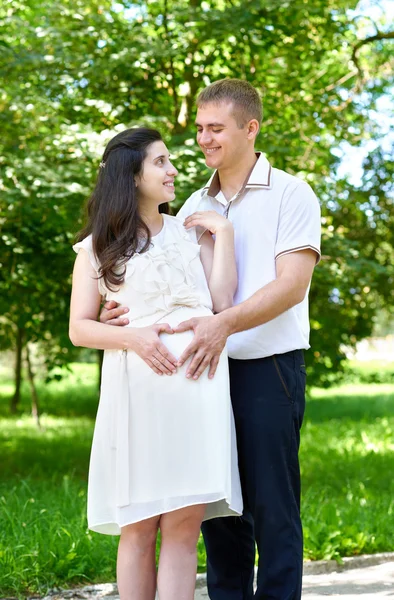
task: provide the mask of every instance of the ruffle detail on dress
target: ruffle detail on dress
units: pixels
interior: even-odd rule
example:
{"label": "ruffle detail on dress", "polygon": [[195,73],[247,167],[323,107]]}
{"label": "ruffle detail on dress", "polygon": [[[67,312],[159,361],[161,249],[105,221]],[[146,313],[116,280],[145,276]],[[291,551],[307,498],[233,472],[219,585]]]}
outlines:
{"label": "ruffle detail on dress", "polygon": [[155,246],[153,241],[150,249],[144,253],[134,255],[126,264],[125,283],[137,292],[144,295],[144,299],[147,305],[158,310],[170,310],[178,306],[197,307],[201,302],[195,278],[189,266],[194,259],[199,260],[200,248],[198,244],[192,242],[181,224],[176,224],[175,229],[182,228],[181,237],[178,231],[174,232],[172,227],[165,223],[164,239],[160,241],[160,245]]}

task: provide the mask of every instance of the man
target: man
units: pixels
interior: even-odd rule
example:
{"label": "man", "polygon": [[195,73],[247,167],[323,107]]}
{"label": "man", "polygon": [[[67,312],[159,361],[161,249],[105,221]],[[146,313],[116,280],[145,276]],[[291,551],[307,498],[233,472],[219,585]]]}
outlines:
{"label": "man", "polygon": [[[216,82],[204,89],[197,98],[197,141],[206,158],[206,164],[216,170],[205,188],[194,193],[186,202],[178,214],[188,227],[192,226],[199,211],[214,210],[227,216],[234,224],[238,277],[238,286],[233,307],[211,317],[192,319],[179,325],[174,331],[194,330],[194,339],[179,360],[181,365],[192,356],[187,372],[189,377],[197,378],[208,368],[210,377],[214,376],[220,354],[226,342],[229,356],[231,394],[237,434],[239,464],[245,510],[242,518],[219,518],[203,523],[203,534],[207,550],[209,595],[212,600],[298,600],[301,596],[303,547],[300,514],[300,480],[298,452],[305,402],[305,367],[302,350],[309,348],[308,293],[314,267],[320,256],[320,213],[318,201],[308,184],[271,166],[263,154],[255,153],[254,144],[261,124],[262,108],[258,92],[246,81],[229,79]],[[102,321],[119,323],[120,308],[104,313]],[[257,583],[257,592],[253,595],[255,542],[259,553]]]}

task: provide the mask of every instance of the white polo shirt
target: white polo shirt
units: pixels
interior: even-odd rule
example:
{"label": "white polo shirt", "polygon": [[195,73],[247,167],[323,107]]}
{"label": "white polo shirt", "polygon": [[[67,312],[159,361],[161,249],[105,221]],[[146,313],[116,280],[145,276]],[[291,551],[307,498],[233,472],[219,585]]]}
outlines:
{"label": "white polo shirt", "polygon": [[[235,248],[238,276],[238,285],[233,304],[238,304],[246,300],[258,290],[276,278],[276,257],[308,248],[317,252],[317,263],[320,257],[320,206],[315,194],[307,183],[281,170],[272,167],[262,153],[257,153],[258,159],[248,179],[237,194],[228,202],[220,190],[219,176],[216,171],[203,189],[196,192],[186,201],[177,216],[183,220],[196,211],[214,210],[227,216],[234,226],[235,234]],[[309,335],[308,291],[303,301],[265,324],[229,336],[227,346],[229,356],[236,359],[255,359],[299,349],[309,349]]]}

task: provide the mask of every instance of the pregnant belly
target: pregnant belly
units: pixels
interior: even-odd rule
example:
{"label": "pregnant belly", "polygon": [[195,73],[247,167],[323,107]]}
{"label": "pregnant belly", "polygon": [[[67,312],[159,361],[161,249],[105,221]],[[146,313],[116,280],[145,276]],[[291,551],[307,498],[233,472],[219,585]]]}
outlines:
{"label": "pregnant belly", "polygon": [[[180,323],[195,317],[213,316],[211,311],[205,307],[198,307],[194,308],[190,307],[183,307],[162,318],[158,323],[168,323],[171,327],[175,327]],[[170,334],[164,333],[160,334],[161,340],[171,353],[178,359],[194,337],[192,329],[181,333]]]}
{"label": "pregnant belly", "polygon": [[[123,363],[120,357],[127,356],[128,374],[130,377],[134,387],[140,385],[146,385],[146,376],[152,377],[154,373],[141,357],[132,351],[128,351],[126,355],[120,350],[105,350],[102,377],[107,381],[109,390],[113,384],[114,375]],[[199,307],[182,307],[168,315],[164,316],[161,320],[157,320],[157,315],[143,318],[139,320],[131,321],[129,327],[147,327],[156,323],[168,323],[171,327],[175,327],[180,323],[196,317],[213,317],[212,311],[207,308],[201,306]],[[171,334],[164,333],[160,334],[161,341],[174,356],[178,360],[195,335],[191,329],[184,332]],[[189,362],[188,360],[177,372],[178,376],[182,378]],[[122,377],[124,373],[123,372],[118,375]]]}

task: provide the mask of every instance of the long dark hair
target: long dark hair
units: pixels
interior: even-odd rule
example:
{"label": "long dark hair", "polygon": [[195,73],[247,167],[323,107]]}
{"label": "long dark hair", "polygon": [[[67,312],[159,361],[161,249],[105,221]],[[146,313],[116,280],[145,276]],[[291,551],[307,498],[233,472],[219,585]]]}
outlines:
{"label": "long dark hair", "polygon": [[[163,140],[160,133],[153,129],[141,127],[124,131],[115,136],[106,146],[102,159],[96,184],[87,204],[87,224],[77,237],[79,242],[91,233],[93,250],[100,265],[99,277],[103,279],[106,286],[110,289],[123,283],[125,268],[120,268],[137,252],[144,252],[150,247],[151,239],[149,228],[141,218],[138,207],[137,191],[134,178],[141,173],[143,163],[147,155],[148,148],[152,143]],[[159,206],[159,212],[169,213],[168,203]]]}

